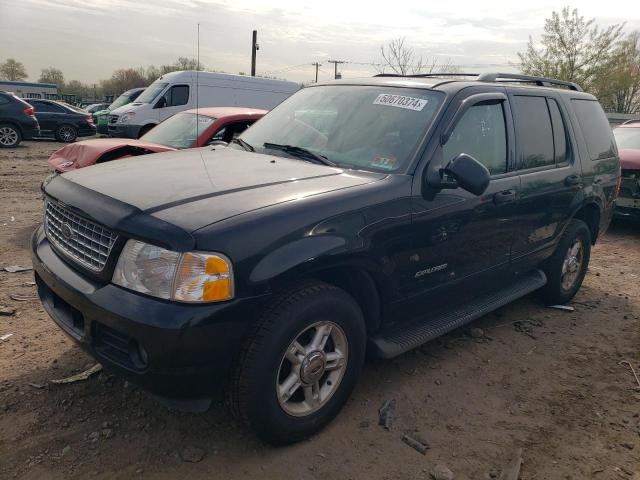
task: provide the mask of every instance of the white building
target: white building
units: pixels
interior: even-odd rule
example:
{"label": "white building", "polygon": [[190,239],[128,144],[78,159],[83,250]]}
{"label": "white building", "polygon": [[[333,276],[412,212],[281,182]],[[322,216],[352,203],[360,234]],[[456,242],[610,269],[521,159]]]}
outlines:
{"label": "white building", "polygon": [[30,98],[57,99],[58,96],[57,85],[48,83],[37,83],[17,81],[10,81],[0,80],[0,91],[4,91],[13,93],[17,96],[26,99]]}

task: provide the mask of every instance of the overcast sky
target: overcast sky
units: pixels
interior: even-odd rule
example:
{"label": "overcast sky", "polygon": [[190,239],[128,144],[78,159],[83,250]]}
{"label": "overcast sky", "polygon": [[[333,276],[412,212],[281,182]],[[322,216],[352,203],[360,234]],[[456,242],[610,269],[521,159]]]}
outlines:
{"label": "overcast sky", "polygon": [[[516,52],[524,50],[529,34],[539,39],[544,22],[554,9],[559,10],[563,3],[545,0],[521,3],[488,0],[422,1],[395,0],[382,2],[335,0],[232,0],[0,0],[0,62],[11,56],[24,63],[31,80],[37,80],[42,68],[54,66],[64,71],[65,78],[93,82],[106,78],[117,68],[170,64],[179,56],[196,57],[196,24],[200,23],[200,61],[209,68],[233,73],[250,71],[251,30],[258,29],[258,72],[298,81],[312,81],[314,72],[313,62],[321,61],[320,79],[330,79],[334,67],[326,62],[335,59],[351,62],[340,66],[343,76],[371,75],[375,68],[363,64],[379,62],[379,45],[401,35],[420,55],[452,61],[464,71],[503,70],[517,60]],[[573,3],[586,18],[595,17],[601,27],[626,21],[628,31],[640,28],[640,1],[579,0]]]}

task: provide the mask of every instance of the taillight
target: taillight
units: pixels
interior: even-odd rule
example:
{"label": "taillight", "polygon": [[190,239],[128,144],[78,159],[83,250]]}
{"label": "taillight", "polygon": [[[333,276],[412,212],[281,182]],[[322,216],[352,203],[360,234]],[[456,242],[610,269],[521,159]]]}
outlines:
{"label": "taillight", "polygon": [[616,185],[614,192],[614,200],[618,198],[621,188],[622,178],[622,174],[621,167],[619,167],[618,175]]}
{"label": "taillight", "polygon": [[31,116],[35,116],[33,107],[30,106],[30,107],[25,108],[23,111],[26,115]]}
{"label": "taillight", "polygon": [[86,122],[90,124],[94,124],[94,121],[92,116],[90,115],[86,117]]}

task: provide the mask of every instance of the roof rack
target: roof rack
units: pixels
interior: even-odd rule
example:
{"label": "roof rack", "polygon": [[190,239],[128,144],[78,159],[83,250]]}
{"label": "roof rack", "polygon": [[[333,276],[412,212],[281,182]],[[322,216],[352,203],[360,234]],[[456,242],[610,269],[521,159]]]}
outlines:
{"label": "roof rack", "polygon": [[580,92],[584,91],[579,85],[573,82],[550,78],[508,73],[461,73],[444,72],[440,73],[415,74],[405,75],[390,73],[377,74],[375,77],[401,77],[410,78],[451,77],[459,76],[464,77],[476,77],[476,81],[489,82],[507,82],[512,81],[529,83],[533,83],[539,86],[549,86],[558,85],[567,87],[571,90]]}
{"label": "roof rack", "polygon": [[476,77],[480,74],[476,73],[460,73],[444,72],[439,73],[435,73],[415,74],[407,74],[405,75],[393,73],[382,73],[374,75],[374,77],[397,77],[420,78],[438,77],[455,76],[471,76]]}
{"label": "roof rack", "polygon": [[527,82],[534,83],[539,86],[559,85],[568,87],[571,90],[582,92],[583,90],[579,85],[573,82],[549,78],[509,73],[485,73],[479,75],[477,79],[478,81],[489,82],[498,82],[499,80],[506,81],[513,80],[521,82]]}

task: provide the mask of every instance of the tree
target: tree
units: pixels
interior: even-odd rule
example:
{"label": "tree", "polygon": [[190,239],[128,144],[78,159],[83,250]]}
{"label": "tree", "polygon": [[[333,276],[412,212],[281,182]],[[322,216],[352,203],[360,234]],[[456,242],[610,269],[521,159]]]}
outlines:
{"label": "tree", "polygon": [[594,83],[594,90],[605,109],[621,113],[640,113],[640,32],[636,31],[628,35],[624,40],[619,43],[607,65]]}
{"label": "tree", "polygon": [[27,77],[27,73],[23,64],[19,62],[12,58],[8,58],[6,62],[0,65],[0,77],[7,80],[14,81],[24,81]]}
{"label": "tree", "polygon": [[397,38],[392,40],[386,45],[380,45],[380,52],[383,60],[376,66],[380,73],[384,73],[388,69],[397,74],[402,75],[439,72],[446,73],[455,73],[457,69],[452,65],[449,58],[442,64],[436,57],[428,58],[418,57],[413,49],[405,44],[405,38]]}
{"label": "tree", "polygon": [[64,76],[62,71],[58,69],[53,67],[49,67],[41,70],[41,74],[38,81],[41,83],[52,83],[57,85],[58,89],[62,90],[64,87]]}
{"label": "tree", "polygon": [[129,68],[127,69],[121,69],[114,71],[110,79],[101,81],[101,86],[105,93],[112,94],[119,94],[127,90],[134,88],[147,86],[148,84],[144,69],[139,69]]}
{"label": "tree", "polygon": [[522,72],[529,75],[549,77],[576,82],[588,91],[598,81],[597,77],[604,71],[604,66],[609,64],[619,41],[621,40],[623,25],[613,25],[601,31],[595,23],[595,19],[587,20],[580,16],[577,9],[571,10],[566,6],[560,13],[554,11],[551,17],[545,20],[544,32],[540,42],[542,47],[538,48],[530,36],[526,52],[517,53],[520,59]]}
{"label": "tree", "polygon": [[177,70],[204,70],[204,66],[196,59],[184,57],[179,57],[175,63]]}

